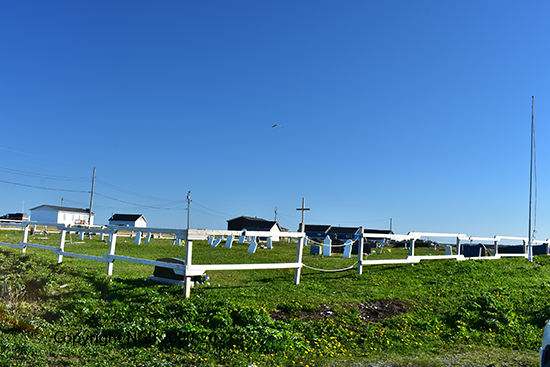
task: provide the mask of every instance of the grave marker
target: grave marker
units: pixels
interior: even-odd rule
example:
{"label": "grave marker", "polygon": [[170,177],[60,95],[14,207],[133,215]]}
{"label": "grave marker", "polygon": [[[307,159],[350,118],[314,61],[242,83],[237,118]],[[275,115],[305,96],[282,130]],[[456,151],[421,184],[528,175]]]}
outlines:
{"label": "grave marker", "polygon": [[351,256],[352,245],[353,241],[349,239],[345,242],[343,256],[345,258],[350,258]]}
{"label": "grave marker", "polygon": [[234,237],[233,235],[229,235],[226,240],[226,242],[225,247],[227,248],[231,248],[232,246],[233,241]]}
{"label": "grave marker", "polygon": [[247,252],[250,253],[255,253],[257,248],[258,244],[256,240],[256,236],[253,236],[249,247]]}
{"label": "grave marker", "polygon": [[331,246],[332,240],[331,242],[330,236],[327,235],[324,240],[323,245],[323,255],[326,256],[331,256]]}

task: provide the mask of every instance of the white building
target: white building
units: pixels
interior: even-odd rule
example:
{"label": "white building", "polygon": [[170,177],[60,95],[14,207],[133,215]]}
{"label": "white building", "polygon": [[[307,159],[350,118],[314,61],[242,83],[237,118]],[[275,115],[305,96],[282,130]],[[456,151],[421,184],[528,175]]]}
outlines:
{"label": "white building", "polygon": [[109,225],[118,226],[125,226],[145,228],[147,226],[147,222],[145,218],[142,214],[113,214],[109,221]]}
{"label": "white building", "polygon": [[37,222],[53,223],[64,224],[65,226],[84,225],[93,225],[94,217],[95,213],[92,213],[90,223],[87,222],[90,220],[89,209],[85,209],[48,205],[42,205],[37,207],[30,209],[31,214],[30,219]]}

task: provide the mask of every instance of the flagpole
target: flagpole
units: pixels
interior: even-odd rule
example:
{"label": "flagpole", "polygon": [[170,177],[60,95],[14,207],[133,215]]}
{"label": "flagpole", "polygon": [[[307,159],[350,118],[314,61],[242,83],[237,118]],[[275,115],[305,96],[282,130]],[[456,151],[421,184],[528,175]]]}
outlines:
{"label": "flagpole", "polygon": [[528,236],[528,260],[533,262],[532,246],[532,242],[531,244],[532,239],[531,226],[532,218],[531,220],[532,214],[532,186],[533,166],[534,132],[534,96],[532,96],[532,110],[531,133],[531,145],[530,168],[530,184],[529,207],[529,213]]}

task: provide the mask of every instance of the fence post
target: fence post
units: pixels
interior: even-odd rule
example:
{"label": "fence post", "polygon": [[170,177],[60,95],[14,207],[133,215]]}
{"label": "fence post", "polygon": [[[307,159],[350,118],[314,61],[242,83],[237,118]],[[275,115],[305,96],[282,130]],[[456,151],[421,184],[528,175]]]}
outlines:
{"label": "fence post", "polygon": [[297,285],[300,283],[301,267],[303,251],[303,248],[306,240],[305,237],[301,237],[298,241],[297,250],[296,262],[301,266],[296,268],[295,269],[294,284]]}
{"label": "fence post", "polygon": [[409,242],[410,242],[409,249],[409,254],[410,256],[414,256],[414,248],[415,238],[411,238]]}
{"label": "fence post", "polygon": [[190,298],[191,284],[191,277],[187,275],[188,270],[189,271],[192,264],[192,250],[193,242],[190,238],[189,233],[189,227],[186,232],[185,251],[185,262],[186,270],[184,280],[184,295],[186,299]]}
{"label": "fence post", "polygon": [[[27,224],[24,229],[23,240],[24,243],[27,243],[28,241],[28,237],[29,227]],[[22,249],[22,253],[26,253],[26,247],[23,247]]]}
{"label": "fence post", "polygon": [[[64,246],[66,234],[66,231],[62,229],[60,239],[59,249],[62,253],[64,250]],[[57,264],[61,264],[63,259],[63,255],[59,254],[58,257]]]}
{"label": "fence post", "polygon": [[[115,233],[110,233],[109,237],[110,239],[109,255],[114,255],[115,253],[117,234],[116,231]],[[107,275],[111,276],[113,272],[113,270],[114,260],[112,260],[108,263],[107,270]]]}
{"label": "fence post", "polygon": [[461,245],[460,238],[457,237],[456,245],[456,249],[457,255],[460,255],[461,253]]}
{"label": "fence post", "polygon": [[495,249],[495,256],[499,255],[498,254],[498,239],[496,238],[497,236],[495,235],[494,247]]}
{"label": "fence post", "polygon": [[363,227],[359,227],[359,231],[358,246],[358,257],[357,274],[360,275],[362,274],[363,266],[363,258],[364,238],[363,236],[364,232],[364,228]]}

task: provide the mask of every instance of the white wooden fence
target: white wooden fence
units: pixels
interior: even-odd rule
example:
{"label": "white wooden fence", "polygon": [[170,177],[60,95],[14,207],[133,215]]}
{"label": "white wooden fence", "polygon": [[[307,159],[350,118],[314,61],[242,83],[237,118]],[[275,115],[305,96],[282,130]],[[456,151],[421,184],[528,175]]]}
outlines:
{"label": "white wooden fence", "polygon": [[[528,237],[513,237],[509,236],[479,237],[469,236],[459,233],[440,233],[418,232],[410,232],[406,235],[390,234],[382,234],[364,233],[362,226],[358,231],[358,262],[357,273],[362,274],[363,265],[397,264],[400,263],[417,263],[423,260],[450,259],[462,260],[471,259],[499,259],[503,257],[524,257],[532,261],[532,248],[536,245],[549,245],[549,238],[543,241],[539,240],[532,240],[530,244]],[[371,239],[375,238],[386,239],[397,241],[404,241],[409,243],[409,256],[405,259],[364,260],[363,255],[363,248],[364,242],[367,238]],[[456,254],[450,254],[434,256],[426,255],[415,255],[415,242],[423,237],[440,238],[448,238],[456,240]],[[496,253],[492,256],[472,257],[466,257],[460,254],[462,245],[468,243],[481,242],[493,242]],[[505,240],[521,241],[523,248],[523,253],[499,253],[498,249],[501,241]],[[363,233],[361,237],[359,233]]]}
{"label": "white wooden fence", "polygon": [[[231,247],[233,242],[237,237],[242,244],[245,237],[252,238],[248,251],[252,253],[256,251],[257,245],[255,238],[267,238],[268,248],[272,248],[271,237],[275,235],[267,231],[244,231],[149,228],[118,226],[109,226],[101,228],[68,227],[56,223],[22,222],[20,223],[0,223],[0,227],[7,226],[22,228],[23,232],[23,240],[17,244],[13,244],[0,242],[0,245],[18,248],[24,253],[27,247],[37,248],[51,251],[58,256],[57,263],[62,263],[64,256],[103,262],[107,263],[107,275],[112,275],[114,260],[130,262],[173,269],[174,273],[184,277],[184,293],[186,298],[190,298],[191,277],[213,270],[242,270],[295,268],[294,284],[299,284],[301,275],[303,251],[307,240],[306,234],[302,232],[289,232],[275,234],[278,237],[297,238],[296,262],[286,263],[230,264],[194,264],[192,260],[193,241],[212,239],[214,235],[226,237],[226,247]],[[410,232],[405,235],[364,233],[362,226],[356,234],[354,241],[347,241],[343,256],[350,257],[352,243],[357,241],[357,273],[362,274],[363,266],[370,265],[417,263],[423,260],[448,259],[464,260],[469,259],[460,254],[460,245],[468,242],[481,241],[494,243],[495,251],[495,256],[477,257],[471,259],[498,259],[504,257],[525,257],[532,260],[532,244],[548,244],[550,240],[541,241],[535,240],[528,247],[528,239],[523,237],[496,236],[492,237],[471,237],[458,233],[451,234],[445,233]],[[116,242],[118,232],[137,231],[135,243],[140,243],[143,233],[148,233],[146,241],[150,239],[151,233],[166,234],[173,234],[176,242],[185,241],[185,263],[180,264],[116,255]],[[66,252],[64,248],[67,234],[72,232],[79,233],[81,240],[86,232],[109,236],[109,252],[101,256],[95,256]],[[409,254],[406,259],[391,259],[369,260],[364,259],[363,249],[365,240],[376,238],[408,242]],[[423,256],[415,255],[415,242],[423,237],[449,238],[456,240],[456,255],[450,254],[434,256]],[[29,231],[32,226],[44,226],[53,227],[60,231],[60,241],[57,247],[38,244],[28,242]],[[515,254],[502,254],[498,252],[499,243],[504,240],[522,241],[523,247],[523,253]],[[323,254],[330,254],[330,241],[325,241]],[[221,241],[220,237],[216,242],[210,240],[212,246],[217,246]]]}
{"label": "white wooden fence", "polygon": [[[266,237],[272,235],[268,232],[256,231],[195,230],[156,228],[149,228],[118,226],[108,226],[104,228],[67,227],[61,224],[34,222],[23,222],[19,223],[0,223],[0,226],[23,227],[23,240],[17,244],[0,242],[0,245],[18,248],[24,253],[27,247],[37,248],[51,251],[58,256],[57,263],[62,263],[64,256],[102,262],[107,263],[107,275],[112,275],[114,260],[130,262],[173,269],[174,273],[184,277],[184,293],[186,298],[190,298],[191,276],[201,275],[210,270],[242,270],[295,268],[294,283],[299,284],[302,265],[302,256],[305,243],[305,233],[295,232],[285,232],[285,237],[298,239],[296,262],[286,263],[238,264],[218,264],[212,265],[204,264],[196,265],[192,263],[193,240],[207,240],[209,235],[220,236],[226,236],[231,239],[237,237]],[[151,233],[166,234],[173,234],[175,241],[185,240],[185,264],[178,264],[118,255],[115,255],[117,235],[119,231],[128,231],[137,232],[135,243],[139,243],[143,232],[148,232],[147,240]],[[109,252],[103,255],[102,257],[68,252],[64,250],[67,234],[72,232],[79,233],[81,239],[85,233],[92,233],[109,236]],[[29,231],[32,226],[44,226],[53,227],[60,231],[60,241],[57,247],[38,244],[28,242]]]}

